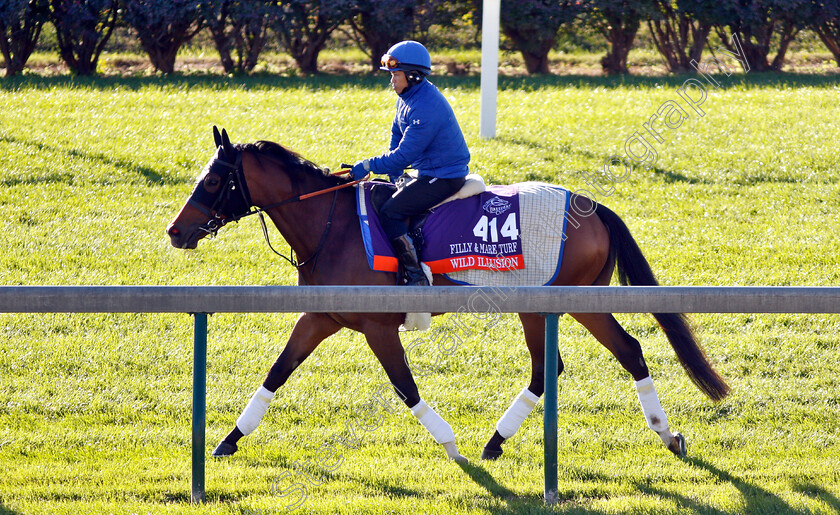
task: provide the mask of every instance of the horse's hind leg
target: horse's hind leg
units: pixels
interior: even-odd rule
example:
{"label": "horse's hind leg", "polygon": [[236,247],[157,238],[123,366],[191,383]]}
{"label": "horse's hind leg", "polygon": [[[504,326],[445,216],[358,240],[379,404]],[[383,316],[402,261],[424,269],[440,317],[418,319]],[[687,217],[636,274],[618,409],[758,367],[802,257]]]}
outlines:
{"label": "horse's hind leg", "polygon": [[685,456],[685,441],[682,435],[678,433],[674,434],[670,430],[667,417],[661,405],[638,341],[624,330],[611,314],[601,313],[591,313],[587,314],[570,314],[578,321],[601,343],[617,358],[620,363],[633,377],[638,396],[648,427],[657,433],[670,451],[679,456]]}
{"label": "horse's hind leg", "polygon": [[[525,419],[531,412],[544,391],[545,324],[545,318],[541,315],[524,313],[519,315],[523,325],[526,343],[531,357],[532,370],[530,384],[519,393],[507,410],[498,421],[496,425],[496,430],[483,449],[481,459],[496,459],[503,454],[501,445],[518,431]],[[558,376],[563,370],[563,363],[558,353]]]}
{"label": "horse's hind leg", "polygon": [[297,321],[286,345],[280,355],[271,368],[264,382],[256,391],[238,419],[234,428],[219,444],[213,452],[212,456],[219,457],[232,455],[237,449],[238,440],[254,431],[267,411],[269,405],[277,389],[285,383],[291,374],[312,352],[322,341],[339,330],[341,326],[327,315],[322,313],[304,313]]}

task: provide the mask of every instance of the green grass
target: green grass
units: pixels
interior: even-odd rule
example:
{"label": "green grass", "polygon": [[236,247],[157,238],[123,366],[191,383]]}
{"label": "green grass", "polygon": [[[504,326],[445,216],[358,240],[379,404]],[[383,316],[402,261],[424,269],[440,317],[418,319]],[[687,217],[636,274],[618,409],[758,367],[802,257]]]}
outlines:
{"label": "green grass", "polygon": [[[560,504],[548,509],[542,501],[542,406],[538,407],[496,463],[476,460],[496,421],[526,381],[530,365],[515,316],[504,316],[492,329],[470,319],[471,336],[430,376],[418,378],[421,395],[451,423],[470,466],[452,464],[404,407],[385,415],[377,429],[361,432],[357,449],[342,449],[341,464],[332,471],[306,468],[316,479],[298,513],[837,513],[840,509],[840,423],[840,318],[836,315],[713,315],[691,317],[712,361],[733,386],[733,394],[719,406],[709,403],[689,382],[650,315],[618,315],[626,329],[640,339],[672,427],[688,435],[689,459],[674,459],[644,425],[629,376],[593,338],[567,317],[560,320],[560,347],[567,368],[561,379],[559,456]],[[0,82],[0,285],[157,284],[295,284],[295,274],[266,248],[254,219],[229,227],[191,253],[171,248],[163,231],[190,192],[195,177],[212,153],[211,125],[226,126],[234,141],[275,140],[328,167],[380,152],[386,146],[394,99],[382,77],[147,77],[90,79],[28,76]],[[0,316],[0,513],[282,513],[288,501],[273,494],[274,481],[296,463],[313,462],[320,446],[346,429],[386,377],[360,335],[343,331],[323,344],[279,392],[265,420],[232,460],[207,462],[208,504],[189,504],[190,467],[191,319],[186,315],[0,315]],[[830,76],[735,74],[709,93],[702,118],[693,114],[677,129],[664,131],[655,168],[634,168],[628,180],[598,198],[626,219],[662,283],[676,285],[838,285],[840,179],[836,162],[839,78]],[[473,155],[472,167],[494,183],[541,179],[579,190],[610,154],[621,154],[625,142],[689,77],[609,77],[501,78],[497,139],[478,139],[479,90],[477,77],[435,79],[453,103]],[[227,432],[280,350],[294,323],[294,315],[226,315],[210,318],[207,437],[209,450]]]}

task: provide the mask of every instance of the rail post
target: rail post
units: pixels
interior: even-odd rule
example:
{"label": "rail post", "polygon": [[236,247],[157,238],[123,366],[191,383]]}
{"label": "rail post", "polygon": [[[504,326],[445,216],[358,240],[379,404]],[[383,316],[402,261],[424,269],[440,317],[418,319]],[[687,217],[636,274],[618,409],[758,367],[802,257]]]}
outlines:
{"label": "rail post", "polygon": [[557,450],[558,416],[558,314],[550,313],[545,315],[545,332],[544,399],[544,498],[547,504],[555,504],[558,500],[558,465]]}
{"label": "rail post", "polygon": [[206,378],[207,346],[207,313],[193,313],[194,319],[194,358],[193,381],[192,418],[192,474],[191,499],[193,503],[202,503],[206,501],[205,482],[205,431],[206,409]]}

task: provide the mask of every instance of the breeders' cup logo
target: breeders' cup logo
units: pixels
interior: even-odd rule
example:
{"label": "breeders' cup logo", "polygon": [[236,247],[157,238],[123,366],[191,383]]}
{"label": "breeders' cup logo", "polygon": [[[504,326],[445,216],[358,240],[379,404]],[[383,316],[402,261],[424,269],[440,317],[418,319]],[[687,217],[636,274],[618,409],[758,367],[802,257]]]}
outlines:
{"label": "breeders' cup logo", "polygon": [[496,215],[503,213],[511,208],[511,203],[497,196],[495,196],[483,204],[483,210],[489,213]]}

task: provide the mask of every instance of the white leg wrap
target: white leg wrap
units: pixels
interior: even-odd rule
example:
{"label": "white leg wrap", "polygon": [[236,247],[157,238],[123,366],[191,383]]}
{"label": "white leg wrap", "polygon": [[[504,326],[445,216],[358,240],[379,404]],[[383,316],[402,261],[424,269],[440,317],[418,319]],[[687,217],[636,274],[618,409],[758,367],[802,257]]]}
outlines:
{"label": "white leg wrap", "polygon": [[265,414],[275,393],[268,390],[263,386],[260,386],[252,397],[250,401],[236,422],[237,428],[241,431],[243,435],[248,435],[257,427]]}
{"label": "white leg wrap", "polygon": [[652,380],[650,376],[636,382],[635,384],[641,407],[649,428],[660,434],[660,436],[664,440],[671,435],[669,428],[667,417],[662,408],[655,388]]}
{"label": "white leg wrap", "polygon": [[503,438],[507,439],[513,436],[519,429],[524,421],[534,408],[540,397],[530,392],[527,387],[522,390],[496,424],[496,429]]}
{"label": "white leg wrap", "polygon": [[430,407],[421,399],[418,404],[411,408],[412,413],[434,438],[437,443],[444,444],[455,441],[454,433],[450,425],[444,420]]}

